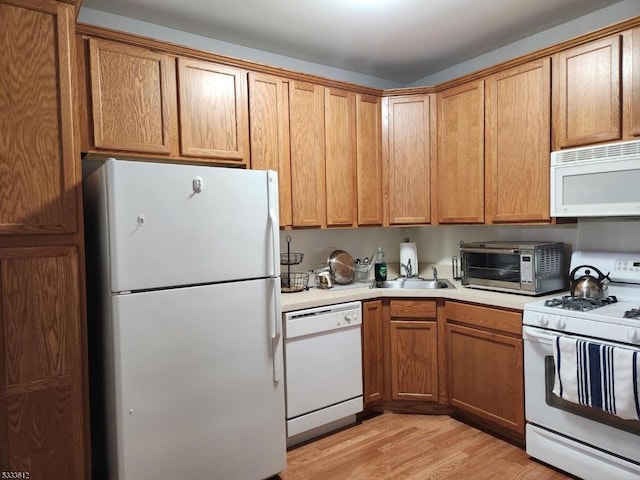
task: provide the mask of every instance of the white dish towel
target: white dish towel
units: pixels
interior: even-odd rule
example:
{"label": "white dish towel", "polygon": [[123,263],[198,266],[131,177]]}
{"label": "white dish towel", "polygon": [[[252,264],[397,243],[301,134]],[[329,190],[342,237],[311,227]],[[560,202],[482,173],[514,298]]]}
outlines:
{"label": "white dish towel", "polygon": [[569,337],[556,337],[554,344],[554,357],[556,372],[553,393],[566,401],[602,410],[610,414],[629,420],[640,420],[640,350],[611,346]]}

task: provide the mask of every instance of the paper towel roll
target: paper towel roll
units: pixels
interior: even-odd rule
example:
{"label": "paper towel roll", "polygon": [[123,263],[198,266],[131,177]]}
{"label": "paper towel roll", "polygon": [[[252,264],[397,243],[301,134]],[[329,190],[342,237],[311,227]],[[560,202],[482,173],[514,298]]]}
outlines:
{"label": "paper towel roll", "polygon": [[[409,265],[409,260],[411,267],[412,275],[417,276],[419,271],[418,268],[417,247],[415,242],[405,242],[400,244],[400,265]],[[407,273],[404,268],[405,267],[400,266],[400,275],[404,277]]]}

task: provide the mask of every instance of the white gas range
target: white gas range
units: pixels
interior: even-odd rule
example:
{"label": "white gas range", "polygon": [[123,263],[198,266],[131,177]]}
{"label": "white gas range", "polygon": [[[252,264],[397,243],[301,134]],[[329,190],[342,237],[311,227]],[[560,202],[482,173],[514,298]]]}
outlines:
{"label": "white gas range", "polygon": [[[596,252],[576,252],[572,255],[570,273],[577,267],[586,265],[609,275],[608,297],[598,300],[577,299],[569,294],[546,300],[537,300],[526,305],[523,317],[523,331],[525,358],[525,412],[527,423],[527,453],[531,456],[585,479],[609,478],[619,480],[640,478],[640,419],[640,403],[638,390],[640,386],[640,253]],[[630,358],[628,365],[613,367],[608,359],[600,358],[600,351],[620,353],[624,359]],[[605,406],[615,409],[615,404],[629,401],[632,407],[632,416],[606,413]],[[617,400],[611,402],[613,407],[599,403],[590,396],[595,390],[599,396],[604,392]],[[562,394],[563,381],[566,385],[565,394],[575,386],[576,391],[584,394],[579,401]],[[575,274],[576,279],[587,271],[581,267]],[[561,357],[563,361],[561,370],[557,365]],[[583,346],[588,355],[580,356]],[[613,372],[607,377],[608,367]]]}

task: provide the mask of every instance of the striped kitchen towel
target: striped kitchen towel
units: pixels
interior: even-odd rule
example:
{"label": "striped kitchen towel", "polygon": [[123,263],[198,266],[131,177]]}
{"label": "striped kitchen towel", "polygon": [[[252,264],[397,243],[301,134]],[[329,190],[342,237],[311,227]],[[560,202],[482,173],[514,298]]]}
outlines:
{"label": "striped kitchen towel", "polygon": [[553,393],[564,400],[602,410],[610,414],[629,420],[640,420],[640,351],[627,348],[606,345],[568,337],[557,337],[554,345],[555,375]]}

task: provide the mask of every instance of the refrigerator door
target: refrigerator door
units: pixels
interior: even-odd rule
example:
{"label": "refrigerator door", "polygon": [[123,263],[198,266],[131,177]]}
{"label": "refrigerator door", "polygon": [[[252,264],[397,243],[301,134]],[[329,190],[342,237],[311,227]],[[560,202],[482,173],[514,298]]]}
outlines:
{"label": "refrigerator door", "polygon": [[278,298],[280,286],[276,278],[112,296],[113,330],[108,336],[111,350],[108,354],[113,381],[106,394],[109,401],[107,424],[111,430],[110,477],[124,480],[190,478],[206,478],[232,480],[263,479],[284,470],[286,465],[284,388],[282,380],[276,379],[282,367],[282,345]]}
{"label": "refrigerator door", "polygon": [[102,223],[107,242],[104,258],[110,258],[110,290],[116,292],[257,278],[279,275],[279,241],[277,175],[273,172],[186,165],[164,164],[109,159],[94,175],[100,176],[98,181],[87,183],[107,192],[98,196],[106,205],[100,209],[106,217]]}

